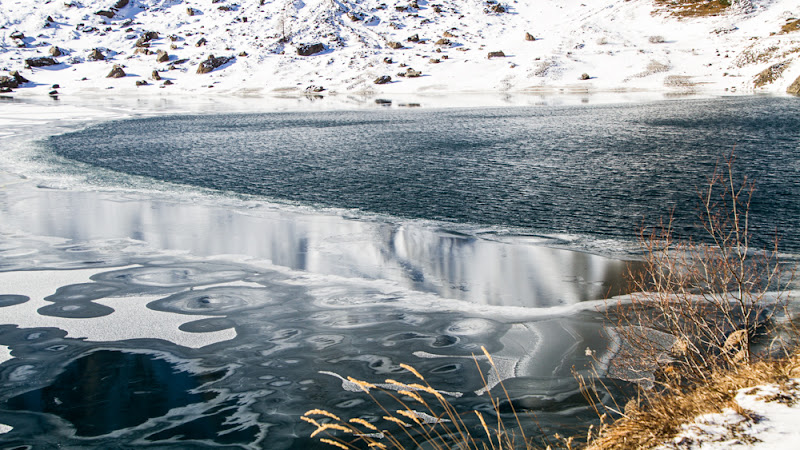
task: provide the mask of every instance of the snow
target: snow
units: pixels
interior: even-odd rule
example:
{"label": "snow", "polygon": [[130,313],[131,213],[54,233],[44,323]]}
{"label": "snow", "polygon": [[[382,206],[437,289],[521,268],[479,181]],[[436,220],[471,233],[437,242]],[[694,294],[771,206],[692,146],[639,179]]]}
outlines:
{"label": "snow", "polygon": [[797,426],[797,420],[800,415],[800,379],[793,379],[784,385],[769,384],[740,390],[734,399],[747,413],[752,419],[746,417],[729,408],[721,413],[701,415],[693,423],[682,425],[683,430],[672,442],[661,447],[663,449],[679,448],[704,449],[727,449],[739,444],[754,449],[795,449],[800,439],[800,430]]}
{"label": "snow", "polygon": [[[800,53],[800,32],[780,33],[788,19],[800,16],[800,6],[796,0],[737,0],[723,15],[680,19],[660,10],[652,0],[562,0],[501,2],[509,11],[502,13],[489,12],[484,0],[418,2],[419,9],[396,10],[409,3],[386,4],[381,0],[327,0],[244,2],[196,0],[132,0],[111,19],[94,14],[102,10],[110,11],[115,1],[30,2],[21,0],[0,0],[0,69],[17,70],[33,82],[16,91],[17,96],[45,96],[57,83],[60,96],[132,92],[141,97],[197,92],[244,96],[281,96],[302,94],[311,86],[323,86],[322,94],[392,95],[413,94],[435,95],[473,92],[582,93],[657,91],[672,94],[782,92],[800,75],[796,55]],[[171,56],[168,62],[157,63],[155,54],[136,54],[135,41],[147,31],[157,31],[159,38],[150,42],[150,51],[164,50]],[[56,58],[61,65],[24,70],[26,57],[47,56],[51,46],[57,46],[67,54]],[[755,90],[753,76],[782,61],[791,61],[776,82]],[[234,60],[208,74],[196,74],[197,66],[209,56],[235,56]],[[298,56],[298,45],[322,42],[326,50],[311,56]],[[105,78],[115,63],[124,66],[126,78]],[[396,76],[410,67],[424,74],[416,79]],[[97,47],[107,60],[91,61],[88,54]],[[393,77],[390,84],[376,85],[372,81],[383,74]],[[448,32],[451,46],[434,44]],[[504,51],[505,57],[487,59],[490,51]],[[405,48],[393,50],[386,44],[399,41]],[[152,71],[157,70],[163,81],[150,80]],[[411,43],[406,38],[416,34],[422,41]],[[13,33],[23,32],[25,39],[11,39]],[[134,82],[147,80],[150,85],[137,87]],[[526,32],[536,37],[536,41],[525,40]],[[175,85],[162,86],[167,79]],[[196,46],[201,38],[208,43]],[[578,79],[586,72],[588,80]]]}
{"label": "snow", "polygon": [[0,423],[0,434],[4,434],[10,432],[13,428],[7,425]]}

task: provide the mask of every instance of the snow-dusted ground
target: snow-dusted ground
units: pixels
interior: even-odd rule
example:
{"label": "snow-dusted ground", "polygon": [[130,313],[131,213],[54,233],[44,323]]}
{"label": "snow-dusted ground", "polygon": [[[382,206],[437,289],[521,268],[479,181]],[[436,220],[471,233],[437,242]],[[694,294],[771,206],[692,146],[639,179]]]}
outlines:
{"label": "snow-dusted ground", "polygon": [[800,379],[794,379],[783,385],[766,385],[743,389],[737,395],[735,399],[739,406],[749,413],[751,420],[731,409],[715,414],[707,414],[697,418],[694,423],[683,425],[683,431],[673,442],[662,447],[664,449],[724,449],[742,447],[761,449],[796,449],[800,440],[800,429],[797,425],[800,417]]}
{"label": "snow-dusted ground", "polygon": [[[560,0],[500,2],[507,11],[496,13],[482,0],[389,2],[382,0],[247,0],[138,0],[60,1],[0,0],[0,70],[17,71],[33,82],[17,91],[17,95],[46,95],[57,83],[59,95],[102,93],[111,88],[117,94],[164,95],[168,93],[211,92],[248,96],[300,94],[312,86],[325,88],[324,93],[371,95],[431,94],[477,92],[623,92],[644,90],[672,93],[782,93],[800,74],[800,32],[781,33],[781,27],[800,14],[798,0],[737,0],[723,15],[680,19],[666,13],[652,0]],[[48,55],[53,45],[62,50],[56,66],[25,69],[25,59]],[[210,56],[234,58],[209,74],[197,74],[197,67]],[[755,90],[754,76],[780,62],[775,81]],[[325,50],[311,56],[298,56],[299,45],[321,43]],[[148,31],[159,33],[147,49],[136,47],[136,42]],[[122,66],[127,76],[116,79],[106,77],[116,63]],[[423,73],[417,78],[397,77],[410,68]],[[167,51],[170,60],[157,63],[156,51]],[[378,85],[372,82],[380,76],[392,76],[391,83]],[[92,61],[89,54],[97,48],[106,60]],[[488,59],[488,52],[502,51],[506,56]],[[389,42],[400,42],[404,48],[390,49]],[[158,71],[161,81],[151,80],[153,71]],[[150,84],[136,88],[136,81],[146,81]],[[449,40],[448,45],[436,45],[441,38]],[[107,11],[111,19],[95,13]],[[526,32],[537,39],[526,41]],[[419,42],[407,40],[417,34]]]}

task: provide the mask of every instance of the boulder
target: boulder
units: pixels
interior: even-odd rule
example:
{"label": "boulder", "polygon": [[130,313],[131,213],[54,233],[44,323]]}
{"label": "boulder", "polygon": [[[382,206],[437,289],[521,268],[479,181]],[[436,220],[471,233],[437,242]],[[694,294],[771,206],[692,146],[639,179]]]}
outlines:
{"label": "boulder", "polygon": [[786,92],[789,94],[798,95],[800,95],[800,77],[799,77],[788,87]]}
{"label": "boulder", "polygon": [[159,37],[158,33],[153,31],[149,31],[141,35],[139,39],[136,41],[135,46],[138,47],[149,47],[149,42]]}
{"label": "boulder", "polygon": [[493,51],[488,53],[488,59],[500,57],[505,57],[505,55],[503,51]]}
{"label": "boulder", "polygon": [[7,76],[0,76],[0,88],[4,88],[11,89],[18,88],[19,84],[13,77]]}
{"label": "boulder", "polygon": [[508,10],[504,6],[498,3],[493,5],[489,7],[489,10],[494,13],[504,13]]}
{"label": "boulder", "polygon": [[404,48],[402,44],[399,42],[393,41],[389,41],[388,43],[387,41],[387,46],[392,49],[400,49]]}
{"label": "boulder", "polygon": [[160,81],[161,79],[159,72],[157,70],[153,70],[151,75],[151,79],[155,81]]}
{"label": "boulder", "polygon": [[145,86],[149,84],[146,80],[137,80],[135,83],[137,87],[144,86]]}
{"label": "boulder", "polygon": [[26,66],[31,67],[42,67],[51,66],[59,64],[54,58],[48,57],[36,57],[32,58],[25,59]]}
{"label": "boulder", "polygon": [[405,77],[412,78],[420,77],[422,76],[422,72],[414,70],[415,69],[408,67],[405,73]]}
{"label": "boulder", "polygon": [[13,92],[11,88],[5,87],[0,87],[0,94],[9,93]]}
{"label": "boulder", "polygon": [[416,43],[420,41],[418,34],[414,34],[414,35],[408,37],[407,40],[407,41]]}
{"label": "boulder", "polygon": [[532,34],[528,33],[526,33],[525,36],[525,40],[528,41],[535,41],[536,39]]}
{"label": "boulder", "polygon": [[385,76],[385,75],[377,78],[372,82],[375,84],[386,84],[392,81],[390,76]]}
{"label": "boulder", "polygon": [[14,71],[9,74],[12,77],[20,84],[28,83],[30,81],[29,80],[25,78],[17,71]]}
{"label": "boulder", "polygon": [[112,69],[108,75],[107,74],[106,78],[121,78],[126,76],[126,74],[123,69],[120,65],[114,65]]}
{"label": "boulder", "polygon": [[162,50],[158,50],[156,54],[156,58],[157,62],[165,62],[169,61],[169,55],[166,51]]}
{"label": "boulder", "polygon": [[207,42],[208,41],[204,38],[200,38],[196,43],[195,46],[198,47],[204,46]]}
{"label": "boulder", "polygon": [[450,31],[446,31],[443,33],[443,37],[448,38],[455,38],[456,36],[452,33]]}
{"label": "boulder", "polygon": [[324,44],[318,43],[314,43],[312,44],[302,44],[298,45],[297,50],[297,54],[301,56],[310,56],[321,52],[325,50]]}
{"label": "boulder", "polygon": [[168,80],[167,80],[165,81],[164,81],[163,85],[166,86],[174,84],[172,81]]}
{"label": "boulder", "polygon": [[216,57],[213,55],[209,55],[208,59],[200,63],[197,70],[196,74],[203,74],[208,73],[225,64],[234,59],[234,57],[220,56],[222,57]]}
{"label": "boulder", "polygon": [[445,38],[441,38],[435,42],[435,45],[440,46],[448,46],[448,47],[452,45],[452,43],[449,39]]}
{"label": "boulder", "polygon": [[14,31],[16,32],[13,32],[8,36],[12,39],[24,39],[25,37],[24,33],[23,33],[19,31]]}
{"label": "boulder", "polygon": [[197,11],[193,8],[189,7],[187,7],[187,12],[188,16],[193,16],[195,15]]}
{"label": "boulder", "polygon": [[51,56],[56,57],[64,55],[60,48],[56,46],[52,46],[48,51]]}
{"label": "boulder", "polygon": [[351,21],[355,22],[363,20],[363,15],[359,13],[349,12],[347,15],[347,16]]}
{"label": "boulder", "polygon": [[588,73],[584,73],[578,78],[581,80],[589,80],[591,78],[589,74]]}
{"label": "boulder", "polygon": [[89,54],[88,59],[90,60],[97,61],[104,60],[106,59],[99,49],[96,48]]}
{"label": "boulder", "polygon": [[113,11],[106,10],[102,10],[95,12],[95,16],[96,15],[108,18],[109,19],[113,18],[115,14]]}
{"label": "boulder", "polygon": [[130,0],[119,0],[114,4],[114,8],[118,10],[123,8],[128,5],[129,1]]}

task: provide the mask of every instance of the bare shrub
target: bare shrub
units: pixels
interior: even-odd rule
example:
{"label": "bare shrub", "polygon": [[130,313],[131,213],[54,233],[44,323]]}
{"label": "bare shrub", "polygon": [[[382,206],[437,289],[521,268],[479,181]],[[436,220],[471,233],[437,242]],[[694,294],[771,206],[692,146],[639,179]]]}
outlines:
{"label": "bare shrub", "polygon": [[776,312],[781,311],[785,296],[780,277],[782,268],[777,258],[777,240],[771,249],[755,250],[750,246],[749,208],[754,186],[746,177],[737,183],[733,170],[734,161],[732,156],[723,167],[715,169],[703,190],[698,193],[701,207],[698,215],[706,236],[704,241],[680,241],[675,238],[672,221],[641,231],[640,240],[644,259],[645,271],[632,275],[633,288],[629,304],[618,304],[610,316],[617,323],[616,331],[621,348],[616,363],[628,368],[642,368],[640,376],[669,388],[693,385],[708,382],[712,373],[753,361],[753,341],[768,329]]}

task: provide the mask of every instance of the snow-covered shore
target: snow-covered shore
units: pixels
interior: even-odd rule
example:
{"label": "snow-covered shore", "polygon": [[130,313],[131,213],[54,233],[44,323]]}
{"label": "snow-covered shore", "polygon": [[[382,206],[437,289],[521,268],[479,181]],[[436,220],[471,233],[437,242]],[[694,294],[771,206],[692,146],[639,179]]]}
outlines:
{"label": "snow-covered shore", "polygon": [[[247,96],[314,94],[383,95],[495,92],[584,93],[652,91],[673,94],[702,93],[784,93],[799,75],[800,32],[781,30],[800,16],[796,0],[736,0],[719,16],[677,18],[653,0],[509,2],[497,5],[478,0],[429,2],[423,0],[390,4],[377,0],[348,1],[316,0],[235,2],[231,0],[115,0],[32,3],[18,0],[0,0],[0,68],[5,72],[17,71],[29,81],[13,93],[19,96],[42,96],[54,91],[62,96],[115,94],[145,96],[216,94]],[[27,59],[52,57],[58,65],[26,68]],[[311,56],[300,56],[297,51],[306,44],[321,44]],[[204,60],[220,65],[207,74],[196,73]],[[124,78],[106,78],[116,64],[124,70]],[[761,87],[755,82],[766,69],[769,76]],[[376,78],[392,77],[387,84],[374,84]],[[504,56],[489,58],[489,52],[502,52]]]}

